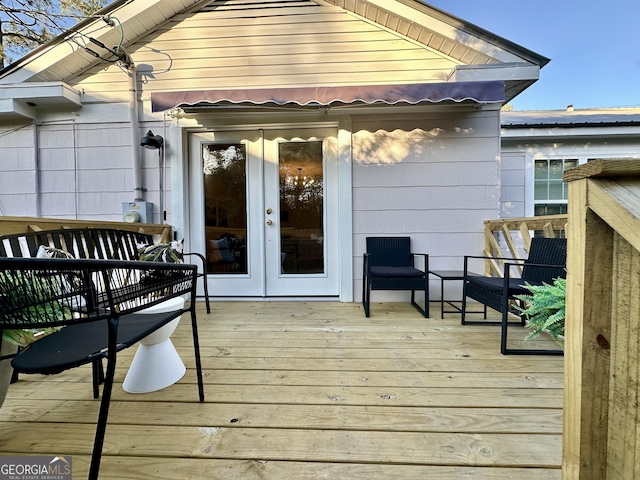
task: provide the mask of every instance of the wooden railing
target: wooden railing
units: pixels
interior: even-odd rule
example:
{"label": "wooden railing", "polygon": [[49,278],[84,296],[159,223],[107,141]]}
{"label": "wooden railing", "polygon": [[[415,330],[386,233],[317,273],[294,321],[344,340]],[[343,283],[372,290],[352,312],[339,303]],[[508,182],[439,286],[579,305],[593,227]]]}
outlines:
{"label": "wooden railing", "polygon": [[91,227],[102,228],[110,228],[131,231],[136,231],[160,237],[160,241],[171,241],[173,229],[170,225],[162,224],[151,224],[90,220],[78,220],[31,217],[22,217],[0,216],[0,235],[5,235],[30,232],[44,230],[52,230],[66,228]]}
{"label": "wooden railing", "polygon": [[640,160],[596,160],[565,172],[563,179],[569,183],[569,213],[566,311],[563,452],[562,478],[566,480],[597,479],[620,480],[640,480],[640,424],[638,412],[640,373]]}
{"label": "wooden railing", "polygon": [[545,216],[489,220],[485,220],[485,244],[484,255],[493,258],[485,263],[485,275],[503,277],[503,262],[497,257],[525,258],[531,243],[531,232],[540,231],[546,237],[555,237],[564,234],[567,222],[567,215],[555,215],[551,216]]}

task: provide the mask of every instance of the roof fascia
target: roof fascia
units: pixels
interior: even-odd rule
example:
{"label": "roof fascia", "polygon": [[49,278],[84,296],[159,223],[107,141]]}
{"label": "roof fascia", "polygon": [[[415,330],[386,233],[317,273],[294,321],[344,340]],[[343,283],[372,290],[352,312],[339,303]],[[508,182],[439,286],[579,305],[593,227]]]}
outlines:
{"label": "roof fascia", "polygon": [[566,139],[576,139],[588,137],[591,138],[597,137],[602,139],[611,138],[632,137],[637,139],[640,134],[640,125],[636,124],[629,124],[591,125],[543,126],[528,126],[524,125],[517,128],[501,126],[501,137],[504,142],[530,140],[541,140],[552,141],[559,138]]}
{"label": "roof fascia", "polygon": [[540,67],[529,63],[495,63],[493,64],[469,65],[462,65],[455,67],[447,78],[447,81],[456,82],[483,81],[493,81],[500,80],[505,82],[505,103],[509,102],[532,84],[539,79]]}
{"label": "roof fascia", "polygon": [[447,80],[459,82],[462,81],[517,81],[538,79],[540,68],[532,64],[514,63],[504,63],[500,64],[464,65],[455,66]]}

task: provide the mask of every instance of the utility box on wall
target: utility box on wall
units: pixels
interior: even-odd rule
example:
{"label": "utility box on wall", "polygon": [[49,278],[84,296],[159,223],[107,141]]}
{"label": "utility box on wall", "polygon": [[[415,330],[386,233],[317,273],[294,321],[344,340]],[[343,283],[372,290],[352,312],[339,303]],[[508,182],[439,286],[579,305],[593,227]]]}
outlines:
{"label": "utility box on wall", "polygon": [[122,205],[123,221],[131,223],[153,223],[153,203],[144,201],[137,201],[133,202],[123,202]]}

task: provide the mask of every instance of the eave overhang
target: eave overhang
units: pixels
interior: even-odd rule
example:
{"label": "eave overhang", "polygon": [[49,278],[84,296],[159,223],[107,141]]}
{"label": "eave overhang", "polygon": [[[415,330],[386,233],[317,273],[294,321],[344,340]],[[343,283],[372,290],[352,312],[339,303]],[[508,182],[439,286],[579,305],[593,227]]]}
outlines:
{"label": "eave overhang", "polygon": [[49,109],[53,108],[68,109],[76,109],[82,106],[82,94],[63,82],[35,82],[33,83],[25,83],[0,85],[0,119],[36,119],[38,109]]}

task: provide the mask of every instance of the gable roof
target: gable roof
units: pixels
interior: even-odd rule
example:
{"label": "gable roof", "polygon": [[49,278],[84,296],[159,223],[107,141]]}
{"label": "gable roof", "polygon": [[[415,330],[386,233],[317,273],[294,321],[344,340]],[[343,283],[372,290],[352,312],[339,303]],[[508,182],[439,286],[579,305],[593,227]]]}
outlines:
{"label": "gable roof", "polygon": [[[220,16],[229,15],[241,16],[280,15],[332,6],[396,36],[448,59],[453,66],[439,82],[504,81],[507,102],[538,79],[539,69],[547,63],[548,59],[417,0],[262,0],[258,2],[249,0],[115,0],[96,15],[117,19],[119,28],[106,28],[103,20],[99,18],[84,21],[63,34],[0,71],[0,114],[2,114],[2,100],[8,98],[1,85],[32,84],[47,82],[57,82],[62,85],[87,73],[96,72],[105,64],[105,59],[116,59],[108,51],[113,45],[127,47],[141,44],[150,35],[175,25],[174,18],[191,18],[197,14]],[[35,92],[23,89],[24,97],[11,97],[22,106]],[[78,99],[59,98],[60,103],[71,105],[77,103]],[[57,101],[55,95],[49,99],[49,104]],[[419,83],[418,79],[406,83]]]}

